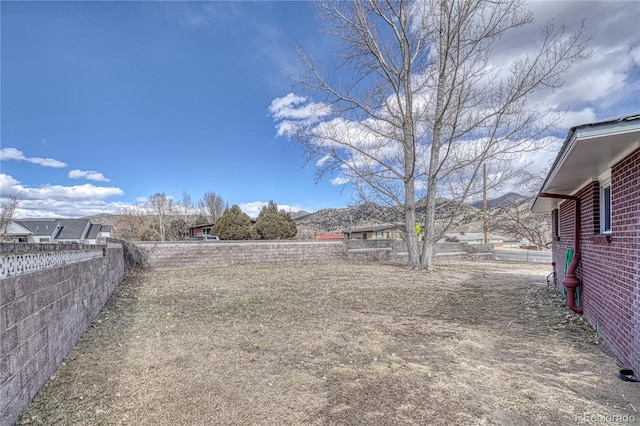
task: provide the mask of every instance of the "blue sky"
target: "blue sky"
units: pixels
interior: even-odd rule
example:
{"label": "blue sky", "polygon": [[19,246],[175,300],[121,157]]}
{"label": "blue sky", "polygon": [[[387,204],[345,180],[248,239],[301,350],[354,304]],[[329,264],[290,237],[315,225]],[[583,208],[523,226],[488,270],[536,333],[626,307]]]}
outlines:
{"label": "blue sky", "polygon": [[[279,136],[268,106],[293,91],[283,70],[296,67],[296,43],[311,52],[316,60],[332,67],[334,40],[323,34],[314,4],[306,1],[286,2],[22,2],[1,2],[1,125],[0,198],[16,195],[20,200],[19,217],[73,217],[114,212],[123,206],[139,204],[158,191],[180,200],[186,190],[195,202],[207,191],[214,191],[231,204],[238,204],[253,217],[269,199],[286,208],[313,211],[330,207],[343,207],[353,201],[348,187],[332,185],[330,177],[316,183],[314,163],[305,165],[302,149],[292,141]],[[541,95],[550,108],[568,111],[561,134],[573,125],[640,111],[640,31],[636,28],[640,17],[640,2],[537,2],[530,3],[540,25],[550,16],[571,26],[584,17],[594,55],[568,72],[565,90]],[[505,55],[510,47],[527,48],[528,31],[539,31],[539,24],[504,43]],[[541,154],[539,164],[547,167],[555,152]]]}

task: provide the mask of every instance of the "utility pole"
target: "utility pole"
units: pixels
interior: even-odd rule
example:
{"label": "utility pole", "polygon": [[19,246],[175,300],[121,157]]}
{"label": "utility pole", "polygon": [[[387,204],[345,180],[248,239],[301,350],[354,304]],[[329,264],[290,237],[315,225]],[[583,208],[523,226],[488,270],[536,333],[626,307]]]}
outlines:
{"label": "utility pole", "polygon": [[488,244],[489,241],[488,236],[488,218],[487,195],[486,191],[487,181],[487,173],[486,162],[483,165],[483,204],[484,222],[483,226],[484,234],[484,244]]}

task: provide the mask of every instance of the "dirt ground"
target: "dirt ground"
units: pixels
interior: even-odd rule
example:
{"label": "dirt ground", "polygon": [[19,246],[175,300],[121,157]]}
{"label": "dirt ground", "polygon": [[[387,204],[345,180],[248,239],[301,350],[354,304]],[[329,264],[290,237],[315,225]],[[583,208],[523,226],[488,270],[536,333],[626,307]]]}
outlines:
{"label": "dirt ground", "polygon": [[387,425],[404,424],[427,425],[486,424],[514,425],[605,424],[640,424],[640,384],[621,381],[616,375],[621,366],[582,319],[565,309],[561,295],[545,286],[549,265],[496,262],[481,263],[459,262],[439,265],[436,272],[414,272],[394,265],[351,264],[251,266],[182,271],[147,272],[125,280],[61,367],[44,386],[20,420],[19,424],[76,425],[290,425]]}

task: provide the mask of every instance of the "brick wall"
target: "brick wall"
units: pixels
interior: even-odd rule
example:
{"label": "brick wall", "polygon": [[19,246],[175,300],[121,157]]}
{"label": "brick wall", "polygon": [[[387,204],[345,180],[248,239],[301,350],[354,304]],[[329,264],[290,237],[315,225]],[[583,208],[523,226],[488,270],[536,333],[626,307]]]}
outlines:
{"label": "brick wall", "polygon": [[[406,262],[407,258],[406,246],[405,242],[390,240],[349,240],[347,241],[230,241],[208,242],[136,242],[137,247],[147,255],[150,268],[159,270],[226,266],[241,264],[274,263],[309,263],[375,261],[388,262]],[[493,259],[493,247],[489,245],[471,245],[459,243],[436,244],[436,261],[444,259]]]}
{"label": "brick wall", "polygon": [[[640,149],[612,167],[611,171],[612,195],[612,231],[610,236],[599,235],[599,182],[594,182],[584,187],[576,194],[581,200],[581,214],[582,228],[580,233],[581,261],[577,274],[582,283],[581,290],[581,301],[586,319],[604,338],[613,351],[624,364],[640,373]],[[573,247],[573,228],[574,218],[573,201],[565,201],[560,206],[560,238],[553,242],[553,250],[559,286],[564,274],[565,250]]]}
{"label": "brick wall", "polygon": [[[115,287],[122,281],[124,273],[124,261],[122,245],[112,240],[104,247],[103,256],[25,273],[16,272],[7,278],[0,280],[0,425],[4,426],[13,424],[40,388],[71,350],[76,342],[105,304]],[[28,254],[34,250],[56,252],[70,251],[74,252],[95,251],[96,246],[75,244],[71,245],[15,243],[1,245],[0,252],[5,259],[17,253]]]}

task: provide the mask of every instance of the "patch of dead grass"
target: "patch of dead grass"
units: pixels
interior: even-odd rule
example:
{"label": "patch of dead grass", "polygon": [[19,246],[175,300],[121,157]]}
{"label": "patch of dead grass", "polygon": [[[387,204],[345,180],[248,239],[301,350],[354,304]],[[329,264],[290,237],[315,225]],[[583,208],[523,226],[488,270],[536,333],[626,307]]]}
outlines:
{"label": "patch of dead grass", "polygon": [[616,379],[618,364],[583,320],[567,311],[559,294],[540,285],[549,271],[542,265],[458,262],[440,265],[436,273],[408,271],[398,266],[362,264],[243,266],[192,271],[149,272],[129,277],[118,288],[97,319],[58,371],[44,386],[21,419],[19,424],[138,424],[147,425],[266,424],[571,424],[579,413],[634,415],[638,419],[639,386]]}

